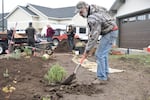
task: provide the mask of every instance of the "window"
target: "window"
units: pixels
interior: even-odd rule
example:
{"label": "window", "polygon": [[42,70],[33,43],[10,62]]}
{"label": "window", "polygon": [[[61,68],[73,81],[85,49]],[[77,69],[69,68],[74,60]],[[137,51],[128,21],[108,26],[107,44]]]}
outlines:
{"label": "window", "polygon": [[136,17],[130,17],[129,20],[131,22],[135,22],[136,21]]}
{"label": "window", "polygon": [[61,35],[66,33],[66,31],[64,30],[60,30],[60,33]]}
{"label": "window", "polygon": [[122,22],[123,24],[128,22],[128,21],[127,17],[126,19],[122,19]]}
{"label": "window", "polygon": [[148,18],[150,21],[150,14],[148,14]]}
{"label": "window", "polygon": [[146,15],[139,15],[141,16],[137,16],[137,20],[142,21],[142,20],[146,20]]}
{"label": "window", "polygon": [[55,30],[55,32],[54,36],[59,36],[60,35],[60,31],[59,30]]}
{"label": "window", "polygon": [[79,33],[84,34],[86,34],[86,28],[80,28],[79,31]]}

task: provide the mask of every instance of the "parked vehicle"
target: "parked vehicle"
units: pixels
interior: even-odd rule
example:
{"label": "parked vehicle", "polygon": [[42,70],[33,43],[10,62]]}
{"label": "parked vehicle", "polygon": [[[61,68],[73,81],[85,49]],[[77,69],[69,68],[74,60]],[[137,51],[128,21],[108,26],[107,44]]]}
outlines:
{"label": "parked vehicle", "polygon": [[[14,46],[18,46],[24,43],[27,43],[27,35],[26,37],[25,33],[21,33],[18,31],[16,31],[15,35],[14,33],[14,38],[13,43],[14,41]],[[0,32],[0,54],[4,53],[6,49],[7,50],[8,49],[8,45],[7,32]]]}
{"label": "parked vehicle", "polygon": [[[67,39],[66,29],[67,30],[68,29],[68,25],[51,24],[51,26],[55,31],[55,33],[53,37],[53,43],[54,45],[58,45],[60,41],[65,40],[63,39]],[[82,41],[87,42],[88,40],[88,28],[84,26],[77,26],[73,25],[75,33],[75,38],[77,38],[81,40]],[[43,28],[41,32],[41,35],[47,34],[46,33],[47,26],[46,28],[46,26],[44,27]],[[100,37],[99,38],[100,40]]]}
{"label": "parked vehicle", "polygon": [[[88,40],[88,28],[83,26],[74,26],[76,35],[78,35],[78,38],[82,41],[87,42]],[[98,41],[99,41],[101,37],[100,35]]]}
{"label": "parked vehicle", "polygon": [[[67,39],[68,37],[66,31],[67,30],[57,29],[56,28],[55,33],[53,37],[53,43],[54,45],[58,45],[60,41],[61,42],[63,40]],[[75,34],[74,38],[79,38],[77,34]]]}
{"label": "parked vehicle", "polygon": [[75,32],[78,36],[81,41],[85,41],[85,43],[88,39],[88,28],[87,27],[79,26],[75,26],[74,28]]}
{"label": "parked vehicle", "polygon": [[16,33],[14,35],[14,40],[15,44],[27,43],[27,37],[25,33],[25,30],[16,30]]}

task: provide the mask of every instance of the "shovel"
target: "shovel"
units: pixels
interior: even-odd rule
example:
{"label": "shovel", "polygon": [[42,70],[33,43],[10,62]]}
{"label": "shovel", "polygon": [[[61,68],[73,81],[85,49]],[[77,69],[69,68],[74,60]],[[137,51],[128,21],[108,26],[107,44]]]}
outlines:
{"label": "shovel", "polygon": [[83,56],[82,57],[79,64],[76,66],[73,73],[60,84],[65,85],[70,85],[72,82],[76,77],[76,75],[77,71],[85,59],[87,57]]}

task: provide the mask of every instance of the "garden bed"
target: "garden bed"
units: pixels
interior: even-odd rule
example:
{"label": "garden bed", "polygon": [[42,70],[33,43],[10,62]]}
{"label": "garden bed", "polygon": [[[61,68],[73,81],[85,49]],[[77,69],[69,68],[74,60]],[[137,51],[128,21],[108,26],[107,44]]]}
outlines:
{"label": "garden bed", "polygon": [[[72,60],[72,56],[71,54],[61,53],[54,53],[53,57],[48,60],[44,60],[40,57],[36,57],[32,56],[29,58],[25,58],[23,57],[19,59],[6,58],[0,59],[0,100],[125,100],[150,100],[150,69],[149,65],[139,62],[139,59],[122,57],[119,58],[115,56],[110,58],[110,66],[113,68],[121,69],[126,70],[126,71],[122,73],[118,73],[110,74],[110,81],[105,85],[91,85],[91,83],[95,78],[95,73],[91,72],[86,69],[81,67],[78,72],[77,75],[77,79],[75,83],[71,85],[67,86],[63,85],[47,85],[44,79],[44,76],[50,67],[54,64],[58,63],[62,66],[64,67],[67,72],[67,75],[70,75],[73,71],[73,70],[76,65]],[[15,87],[15,90],[11,93],[3,93],[2,88],[7,86],[11,86]],[[4,73],[6,72],[6,68],[10,77],[4,77]],[[92,60],[94,61],[93,57],[88,58]],[[50,98],[52,99],[47,99]]]}

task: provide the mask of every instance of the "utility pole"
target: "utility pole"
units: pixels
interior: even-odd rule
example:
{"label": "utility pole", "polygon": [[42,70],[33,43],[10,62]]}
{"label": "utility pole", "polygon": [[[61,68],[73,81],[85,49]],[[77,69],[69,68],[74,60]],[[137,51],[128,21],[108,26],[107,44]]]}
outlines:
{"label": "utility pole", "polygon": [[4,33],[4,0],[2,0],[2,30]]}

